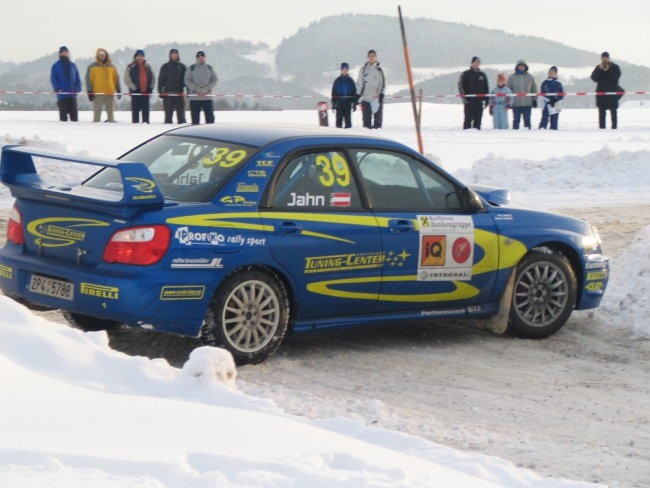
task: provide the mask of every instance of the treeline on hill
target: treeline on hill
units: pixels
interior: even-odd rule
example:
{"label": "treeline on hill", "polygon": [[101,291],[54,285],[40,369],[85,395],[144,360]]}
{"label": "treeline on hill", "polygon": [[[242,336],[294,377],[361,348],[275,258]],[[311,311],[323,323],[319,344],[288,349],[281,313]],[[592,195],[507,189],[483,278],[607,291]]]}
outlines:
{"label": "treeline on hill", "polygon": [[[202,49],[220,77],[216,92],[229,94],[304,95],[314,98],[217,98],[217,110],[261,110],[314,108],[319,100],[328,100],[332,81],[337,76],[340,62],[349,62],[354,71],[365,61],[367,49],[376,49],[387,76],[389,94],[407,95],[409,91],[398,89],[407,82],[398,22],[396,18],[387,16],[347,14],[328,17],[300,29],[274,49],[266,44],[227,39],[207,44],[189,43],[171,43],[125,48],[110,54],[121,75],[138,47],[145,49],[148,60],[156,73],[168,57],[169,50],[173,47],[180,49],[181,59],[186,65],[193,64],[195,52]],[[560,78],[566,91],[593,91],[595,87],[586,69],[583,77],[574,78],[562,77],[563,68],[587,68],[595,66],[599,60],[599,53],[572,48],[557,42],[535,37],[509,34],[505,32],[467,25],[428,19],[405,19],[412,64],[415,68],[426,69],[455,68],[459,71],[429,77],[416,85],[416,90],[423,89],[424,95],[455,94],[460,70],[468,66],[472,56],[479,55],[485,65],[514,65],[517,60],[523,58],[530,64],[556,65],[560,67]],[[58,56],[54,53],[27,63],[0,63],[0,90],[49,90],[49,69]],[[53,96],[1,95],[0,109],[54,109],[56,104]],[[650,69],[621,61],[612,54],[624,73],[620,84],[629,91],[645,90],[650,79]],[[72,55],[83,78],[88,64],[94,60],[94,53],[80,52],[70,45]],[[565,107],[593,107],[594,97],[569,97],[565,103]],[[457,99],[427,99],[434,103],[459,103]],[[486,72],[493,87],[497,71],[487,68]],[[532,73],[540,84],[547,74],[543,71]],[[81,96],[80,109],[90,109],[87,98]],[[130,101],[124,97],[117,106],[126,109]],[[156,96],[153,110],[160,109],[160,102]]]}

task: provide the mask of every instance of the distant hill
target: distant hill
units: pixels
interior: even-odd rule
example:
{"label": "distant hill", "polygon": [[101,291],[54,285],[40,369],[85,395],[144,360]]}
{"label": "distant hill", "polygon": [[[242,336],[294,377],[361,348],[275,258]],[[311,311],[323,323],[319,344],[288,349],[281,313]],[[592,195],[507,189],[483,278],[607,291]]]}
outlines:
{"label": "distant hill", "polygon": [[[217,92],[280,95],[309,95],[315,98],[275,99],[218,98],[219,108],[314,108],[318,100],[329,98],[329,89],[342,61],[349,62],[356,77],[356,69],[364,63],[368,49],[376,49],[387,76],[389,94],[406,95],[406,78],[399,26],[396,18],[387,16],[347,14],[328,17],[300,29],[292,36],[283,40],[276,49],[262,43],[228,39],[205,44],[193,43],[169,43],[144,46],[147,58],[157,74],[172,47],[179,49],[182,62],[192,64],[197,50],[203,50],[219,76]],[[506,72],[512,72],[516,61],[521,58],[538,67],[556,65],[560,67],[560,77],[567,91],[593,91],[595,85],[589,78],[590,71],[599,61],[599,53],[577,49],[543,38],[510,34],[503,31],[428,19],[407,19],[405,20],[412,64],[419,71],[417,89],[423,89],[425,95],[457,93],[457,76],[469,65],[472,56],[480,55],[492,87],[497,76],[493,66],[507,66]],[[57,59],[57,53],[53,53],[30,62],[22,63],[0,63],[0,90],[50,90],[49,73],[51,64]],[[620,84],[629,91],[647,89],[650,81],[650,68],[631,64],[615,59],[624,72]],[[4,96],[0,98],[3,109],[32,109],[55,108],[54,96]],[[110,54],[121,76],[127,64],[132,60],[135,48],[127,47]],[[81,53],[73,50],[72,54],[83,76],[89,63],[94,59],[94,53]],[[565,106],[593,106],[593,97],[574,97],[566,101]],[[540,83],[546,75],[544,67],[533,73]],[[438,103],[459,103],[452,99],[432,99]],[[81,108],[89,108],[87,100],[81,97]],[[123,99],[118,106],[126,109],[129,100]],[[566,69],[579,75],[568,76]]]}

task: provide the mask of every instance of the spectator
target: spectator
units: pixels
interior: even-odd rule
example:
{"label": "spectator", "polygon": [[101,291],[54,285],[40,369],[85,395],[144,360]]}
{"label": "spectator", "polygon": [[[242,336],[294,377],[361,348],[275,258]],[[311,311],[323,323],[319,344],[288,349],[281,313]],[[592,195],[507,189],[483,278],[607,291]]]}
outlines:
{"label": "spectator", "polygon": [[69,56],[69,52],[66,46],[61,46],[59,50],[59,60],[52,65],[50,79],[53,89],[57,94],[57,102],[60,121],[67,121],[69,116],[70,121],[78,122],[77,93],[81,91],[81,82],[79,72],[75,63],[70,60]]}
{"label": "spectator", "polygon": [[473,95],[480,94],[487,95],[489,92],[489,87],[487,77],[480,69],[481,60],[475,56],[472,57],[470,69],[463,72],[460,77],[458,83],[458,87],[464,106],[464,120],[463,129],[467,129],[474,128],[480,130],[484,106],[488,106],[489,102],[487,96],[479,97],[466,97],[466,95]]}
{"label": "spectator", "polygon": [[131,96],[132,123],[139,123],[139,116],[142,112],[142,122],[149,124],[150,102],[150,97],[154,87],[155,77],[150,65],[146,62],[144,50],[137,50],[134,56],[134,60],[127,67],[124,74],[124,80],[129,89]]}
{"label": "spectator", "polygon": [[345,122],[345,128],[351,128],[351,112],[355,110],[356,84],[349,75],[349,67],[348,63],[342,63],[340,67],[340,76],[336,78],[333,84],[331,97],[332,101],[332,106],[336,113],[336,127],[343,128],[343,122]]}
{"label": "spectator", "polygon": [[198,51],[196,55],[196,63],[190,66],[185,73],[184,83],[187,88],[191,97],[190,102],[191,121],[194,125],[199,124],[201,111],[205,113],[205,121],[208,125],[214,123],[213,101],[211,95],[212,90],[217,84],[217,75],[211,66],[206,63],[206,57],[204,51]]}
{"label": "spectator", "polygon": [[[523,60],[519,60],[516,65],[515,72],[508,77],[507,86],[513,94],[522,93],[537,93],[537,86],[535,81],[528,71],[529,67]],[[518,130],[519,128],[522,115],[524,120],[524,126],[531,130],[531,115],[532,107],[537,107],[536,96],[515,96],[513,104],[513,129]]]}
{"label": "spectator", "polygon": [[[540,120],[539,129],[546,129],[550,116],[550,130],[558,130],[558,121],[560,109],[559,102],[563,99],[563,95],[543,95],[544,104],[541,121]],[[541,92],[546,94],[555,93],[563,93],[564,91],[562,84],[557,80],[558,72],[556,65],[549,68],[548,77],[541,85]]]}
{"label": "spectator", "polygon": [[506,85],[506,75],[502,73],[497,75],[497,87],[492,90],[491,92],[494,96],[490,98],[489,106],[490,108],[490,113],[493,117],[493,125],[494,129],[509,129],[509,124],[507,115],[507,111],[511,108],[512,104],[511,90]]}
{"label": "spectator", "polygon": [[[620,92],[624,90],[619,85],[619,80],[621,76],[621,71],[619,66],[611,61],[608,51],[601,54],[601,63],[592,71],[591,79],[597,83],[596,92]],[[611,129],[617,129],[617,115],[618,101],[621,95],[596,95],[596,102],[599,112],[599,126],[602,130],[606,128],[606,112],[610,109],[611,123]]]}
{"label": "spectator", "polygon": [[163,99],[163,106],[165,114],[165,124],[172,124],[174,110],[177,115],[177,122],[180,124],[186,124],[185,113],[184,81],[186,66],[180,62],[179,51],[176,49],[171,49],[169,55],[169,61],[161,66],[158,81],[158,91]]}
{"label": "spectator", "polygon": [[369,50],[367,57],[367,61],[360,69],[356,86],[357,100],[361,102],[363,117],[363,124],[365,128],[373,128],[377,129],[382,127],[383,119],[383,105],[385,85],[385,77],[382,69],[377,59],[377,55],[375,50]]}
{"label": "spectator", "polygon": [[96,52],[96,60],[88,66],[86,74],[86,85],[89,99],[93,104],[93,122],[99,122],[101,117],[101,113],[104,107],[107,113],[107,118],[106,122],[115,122],[114,115],[115,102],[114,97],[121,98],[121,89],[117,70],[113,64],[107,51],[100,47]]}

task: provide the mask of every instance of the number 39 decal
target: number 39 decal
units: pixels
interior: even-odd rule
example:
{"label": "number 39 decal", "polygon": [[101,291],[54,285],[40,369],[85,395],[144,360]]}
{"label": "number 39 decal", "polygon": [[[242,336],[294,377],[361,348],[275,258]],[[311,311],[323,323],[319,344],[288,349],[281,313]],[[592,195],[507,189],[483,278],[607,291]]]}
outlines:
{"label": "number 39 decal", "polygon": [[322,168],[322,173],[319,177],[319,180],[324,187],[331,187],[336,183],[343,187],[347,187],[350,182],[350,175],[348,166],[346,161],[339,153],[333,153],[331,160],[327,155],[321,154],[316,157],[315,164]]}
{"label": "number 39 decal", "polygon": [[247,151],[239,149],[237,150],[232,150],[226,147],[212,149],[211,153],[205,156],[201,161],[202,165],[207,168],[218,164],[221,168],[230,168],[235,166],[244,160],[247,155]]}

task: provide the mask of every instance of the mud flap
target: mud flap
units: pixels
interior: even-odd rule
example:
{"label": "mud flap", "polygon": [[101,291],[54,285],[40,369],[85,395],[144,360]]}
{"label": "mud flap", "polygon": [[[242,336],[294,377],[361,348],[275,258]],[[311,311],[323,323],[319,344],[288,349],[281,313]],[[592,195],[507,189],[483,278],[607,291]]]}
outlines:
{"label": "mud flap", "polygon": [[480,320],[472,320],[468,323],[478,328],[488,330],[496,334],[501,334],[505,333],[508,327],[509,317],[514,289],[515,273],[516,269],[513,269],[499,303],[499,309],[498,313],[488,319]]}

